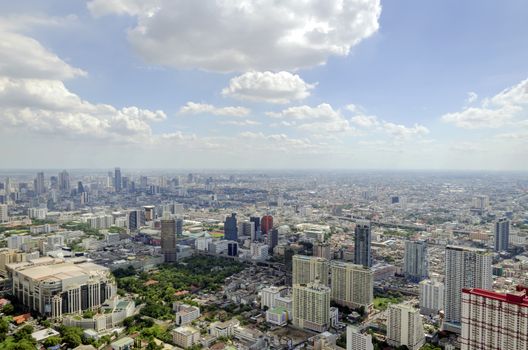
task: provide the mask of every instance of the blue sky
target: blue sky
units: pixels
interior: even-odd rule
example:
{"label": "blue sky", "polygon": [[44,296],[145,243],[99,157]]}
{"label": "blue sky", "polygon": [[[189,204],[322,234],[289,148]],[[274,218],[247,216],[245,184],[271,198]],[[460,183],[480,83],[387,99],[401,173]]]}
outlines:
{"label": "blue sky", "polygon": [[306,168],[455,169],[528,170],[528,4],[524,1],[435,1],[320,0],[272,1],[220,1],[118,0],[64,1],[19,1],[0,5],[0,86],[0,146],[9,150],[2,167],[111,167],[115,165],[138,168]]}

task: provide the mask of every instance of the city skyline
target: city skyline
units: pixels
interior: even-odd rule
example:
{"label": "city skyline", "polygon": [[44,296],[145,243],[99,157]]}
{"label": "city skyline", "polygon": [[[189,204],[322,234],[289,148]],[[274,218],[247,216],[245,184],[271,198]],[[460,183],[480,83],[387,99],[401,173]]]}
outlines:
{"label": "city skyline", "polygon": [[347,169],[528,170],[528,165],[521,161],[528,156],[528,71],[525,66],[528,50],[524,42],[528,29],[524,20],[527,9],[524,3],[459,2],[450,1],[435,5],[406,1],[397,5],[386,1],[349,1],[341,8],[338,1],[310,1],[300,7],[297,1],[281,3],[222,2],[181,5],[166,1],[106,1],[70,2],[60,0],[48,2],[23,1],[1,5],[0,31],[4,40],[0,47],[0,144],[7,149],[2,168],[108,168],[118,165],[124,168],[249,169]]}

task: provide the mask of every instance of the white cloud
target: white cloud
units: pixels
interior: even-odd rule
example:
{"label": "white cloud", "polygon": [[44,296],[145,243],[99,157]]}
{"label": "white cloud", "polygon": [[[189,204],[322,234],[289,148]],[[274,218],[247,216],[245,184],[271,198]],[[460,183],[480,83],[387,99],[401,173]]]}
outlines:
{"label": "white cloud", "polygon": [[67,79],[86,75],[86,72],[78,68],[73,67],[45,48],[37,41],[27,36],[13,32],[0,28],[0,67],[0,76],[15,78],[50,79]]}
{"label": "white cloud", "polygon": [[220,124],[227,125],[231,125],[243,127],[244,126],[252,126],[261,125],[261,123],[257,121],[248,119],[244,119],[246,120],[231,120],[221,121]]}
{"label": "white cloud", "polygon": [[295,100],[300,100],[304,99],[310,95],[310,90],[314,88],[316,84],[309,84],[305,82],[298,76],[285,71],[274,73],[269,71],[263,72],[252,71],[233,78],[229,81],[229,86],[222,90],[222,96],[231,97],[243,100],[281,104],[285,104]]}
{"label": "white cloud", "polygon": [[478,99],[478,95],[474,92],[468,92],[468,95],[466,101],[467,104],[471,104],[477,100]]}
{"label": "white cloud", "polygon": [[350,125],[349,121],[343,117],[342,113],[338,110],[336,110],[330,105],[326,103],[323,103],[315,107],[305,105],[292,107],[285,109],[280,112],[270,112],[266,114],[273,118],[277,118],[299,129],[319,134],[352,131],[353,129]]}
{"label": "white cloud", "polygon": [[360,127],[367,128],[371,128],[379,125],[379,122],[376,116],[358,115],[356,115],[350,119],[352,123]]}
{"label": "white cloud", "polygon": [[397,139],[404,140],[408,140],[415,137],[423,137],[429,133],[429,129],[422,125],[416,124],[415,123],[412,127],[408,127],[400,124],[396,124],[389,122],[383,122],[382,126],[382,130],[383,130]]}
{"label": "white cloud", "polygon": [[470,107],[465,109],[460,112],[449,113],[442,116],[442,121],[453,124],[458,127],[467,129],[486,128],[499,128],[511,124],[519,115],[526,114],[526,105],[528,105],[528,79],[512,87],[504,90],[498,94],[489,99],[485,99],[480,107]]}
{"label": "white cloud", "polygon": [[186,105],[180,108],[179,113],[182,114],[207,114],[219,116],[242,117],[249,115],[251,111],[247,108],[238,106],[218,107],[209,104],[201,103],[197,103],[189,101]]}
{"label": "white cloud", "polygon": [[301,0],[283,1],[267,0],[255,1],[251,0],[197,1],[171,0],[92,0],[87,5],[93,15],[118,14],[136,15],[138,24],[128,32],[128,39],[140,55],[149,63],[181,69],[199,69],[222,72],[257,70],[292,70],[324,64],[330,56],[347,56],[353,46],[378,31],[381,9],[380,0]]}

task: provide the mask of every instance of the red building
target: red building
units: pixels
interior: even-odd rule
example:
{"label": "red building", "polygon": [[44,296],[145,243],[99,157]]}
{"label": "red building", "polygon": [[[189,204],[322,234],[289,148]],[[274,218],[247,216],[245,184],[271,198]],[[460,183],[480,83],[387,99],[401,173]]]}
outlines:
{"label": "red building", "polygon": [[273,227],[273,217],[270,215],[266,215],[262,217],[261,222],[261,231],[262,235],[267,235],[269,230],[270,231]]}

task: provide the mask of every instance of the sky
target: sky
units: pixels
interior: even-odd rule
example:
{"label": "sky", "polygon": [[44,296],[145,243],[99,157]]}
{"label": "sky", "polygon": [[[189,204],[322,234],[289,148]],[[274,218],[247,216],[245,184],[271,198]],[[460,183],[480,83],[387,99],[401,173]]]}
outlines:
{"label": "sky", "polygon": [[0,146],[3,150],[0,168],[123,168],[321,169],[528,170],[528,2],[521,0],[500,1],[482,0],[409,1],[347,0],[60,0],[38,1],[19,0],[0,2]]}

